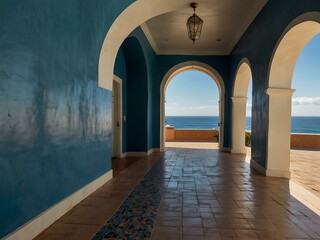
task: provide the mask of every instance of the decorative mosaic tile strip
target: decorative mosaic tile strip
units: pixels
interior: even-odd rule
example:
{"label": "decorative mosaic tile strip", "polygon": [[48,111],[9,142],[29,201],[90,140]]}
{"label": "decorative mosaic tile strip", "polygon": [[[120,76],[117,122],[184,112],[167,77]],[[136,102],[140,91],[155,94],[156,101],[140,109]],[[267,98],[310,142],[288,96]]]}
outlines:
{"label": "decorative mosaic tile strip", "polygon": [[147,174],[137,187],[133,191],[126,200],[116,212],[109,220],[96,234],[92,239],[94,240],[107,239],[124,239],[128,240],[139,239],[150,239],[154,223],[164,190],[166,183],[163,177],[164,165],[163,161],[158,161]]}

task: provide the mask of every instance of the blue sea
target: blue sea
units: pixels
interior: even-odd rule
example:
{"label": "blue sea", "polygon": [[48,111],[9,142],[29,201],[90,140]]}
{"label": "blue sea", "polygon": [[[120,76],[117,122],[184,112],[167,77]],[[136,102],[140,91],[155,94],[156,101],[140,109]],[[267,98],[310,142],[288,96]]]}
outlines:
{"label": "blue sea", "polygon": [[[166,125],[173,125],[177,129],[218,129],[218,116],[166,116]],[[320,134],[320,117],[309,117],[293,116],[291,123],[291,133],[313,133]],[[246,130],[251,130],[251,117],[246,117]]]}

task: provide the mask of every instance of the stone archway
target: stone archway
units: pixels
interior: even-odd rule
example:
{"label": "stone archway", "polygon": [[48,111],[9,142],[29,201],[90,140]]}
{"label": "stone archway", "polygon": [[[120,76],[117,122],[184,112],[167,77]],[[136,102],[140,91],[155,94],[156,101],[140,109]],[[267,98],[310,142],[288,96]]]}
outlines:
{"label": "stone archway", "polygon": [[159,15],[182,8],[187,3],[183,0],[178,0],[174,1],[168,0],[138,0],[133,3],[120,14],[113,23],[110,28],[105,38],[100,52],[98,72],[98,78],[99,86],[108,90],[112,91],[113,75],[114,66],[117,53],[121,45],[125,39],[132,31],[143,23],[152,18]]}
{"label": "stone archway", "polygon": [[270,63],[269,72],[269,86],[265,93],[268,95],[268,114],[267,151],[266,174],[268,176],[281,177],[290,178],[290,148],[291,114],[291,107],[292,95],[294,91],[291,87],[292,77],[296,62],[303,48],[314,36],[320,32],[320,12],[312,12],[300,16],[290,23],[282,35],[276,46]]}
{"label": "stone archway", "polygon": [[221,150],[223,150],[224,128],[224,100],[225,88],[223,80],[219,73],[215,69],[208,65],[201,62],[195,61],[188,61],[176,65],[169,70],[164,77],[161,83],[160,90],[160,151],[164,151],[165,145],[165,127],[164,129],[165,121],[165,92],[168,85],[172,78],[178,74],[188,70],[197,70],[207,74],[214,80],[217,85],[219,92],[219,116],[220,128],[219,143],[220,141],[219,148]]}

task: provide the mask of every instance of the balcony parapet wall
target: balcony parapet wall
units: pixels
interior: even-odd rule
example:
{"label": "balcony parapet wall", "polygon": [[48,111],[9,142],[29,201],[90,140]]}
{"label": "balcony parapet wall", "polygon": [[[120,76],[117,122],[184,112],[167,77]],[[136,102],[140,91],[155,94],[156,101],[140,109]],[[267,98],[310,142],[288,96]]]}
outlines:
{"label": "balcony parapet wall", "polygon": [[170,126],[171,127],[166,127],[166,141],[203,141],[214,142],[218,142],[219,131],[217,130],[209,130],[187,129],[181,129],[177,130]]}
{"label": "balcony parapet wall", "polygon": [[[218,142],[219,130],[209,130],[187,129],[176,129],[172,126],[166,126],[166,141],[201,141]],[[291,149],[320,149],[320,134],[299,134],[293,133],[295,134],[291,134]]]}
{"label": "balcony parapet wall", "polygon": [[291,148],[312,149],[320,149],[320,134],[291,134]]}

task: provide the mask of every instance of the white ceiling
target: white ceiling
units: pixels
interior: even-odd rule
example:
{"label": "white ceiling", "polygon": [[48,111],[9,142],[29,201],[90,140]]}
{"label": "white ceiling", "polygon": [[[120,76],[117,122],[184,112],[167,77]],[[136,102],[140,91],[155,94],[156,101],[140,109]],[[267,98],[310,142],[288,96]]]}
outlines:
{"label": "white ceiling", "polygon": [[200,39],[193,44],[188,37],[186,25],[187,19],[193,14],[193,10],[190,6],[191,1],[186,1],[185,7],[177,11],[167,13],[153,18],[141,25],[142,29],[147,37],[151,45],[157,54],[174,55],[228,55],[254,19],[268,0],[197,0],[198,5],[196,13],[204,22]]}

